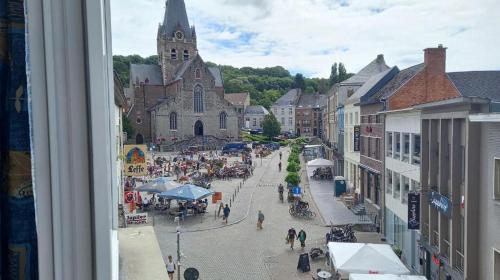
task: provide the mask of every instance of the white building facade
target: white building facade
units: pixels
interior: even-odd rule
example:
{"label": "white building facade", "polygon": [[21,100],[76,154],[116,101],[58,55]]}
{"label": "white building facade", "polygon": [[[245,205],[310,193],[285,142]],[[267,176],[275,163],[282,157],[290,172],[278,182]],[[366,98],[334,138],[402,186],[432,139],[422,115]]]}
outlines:
{"label": "white building facade", "polygon": [[344,135],[345,139],[344,144],[344,174],[350,188],[354,190],[356,193],[360,194],[360,171],[359,167],[360,161],[361,134],[360,127],[360,106],[354,106],[354,103],[346,103],[344,111]]}
{"label": "white building facade", "polygon": [[301,89],[292,89],[277,100],[271,107],[271,111],[281,126],[281,132],[289,132],[295,134],[296,130],[295,125],[296,120],[295,119],[295,110],[299,98],[301,93]]}
{"label": "white building facade", "polygon": [[419,231],[413,230],[408,230],[408,194],[411,192],[420,192],[421,188],[420,183],[420,162],[421,158],[420,145],[421,141],[420,128],[420,112],[412,109],[386,113],[385,146],[385,228],[387,240],[402,250],[402,258],[405,263],[415,271],[420,271],[417,242]]}

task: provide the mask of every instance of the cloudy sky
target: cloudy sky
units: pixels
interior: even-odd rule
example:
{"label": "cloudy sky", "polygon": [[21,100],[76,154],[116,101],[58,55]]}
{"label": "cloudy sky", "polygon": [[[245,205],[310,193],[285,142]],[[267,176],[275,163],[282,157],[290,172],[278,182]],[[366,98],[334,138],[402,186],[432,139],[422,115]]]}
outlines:
{"label": "cloudy sky", "polygon": [[[422,62],[424,48],[442,44],[447,48],[447,71],[483,70],[500,70],[500,1],[495,0],[286,0],[185,0],[191,25],[196,25],[199,51],[204,60],[226,65],[262,67],[280,65],[295,73],[300,72],[310,77],[329,77],[331,63],[338,61],[343,62],[349,72],[355,72],[375,58],[377,54],[384,54],[388,65],[397,65],[400,69]],[[113,49],[115,54],[127,55],[134,54],[145,56],[156,54],[156,38],[158,25],[164,17],[165,0],[112,0]]]}

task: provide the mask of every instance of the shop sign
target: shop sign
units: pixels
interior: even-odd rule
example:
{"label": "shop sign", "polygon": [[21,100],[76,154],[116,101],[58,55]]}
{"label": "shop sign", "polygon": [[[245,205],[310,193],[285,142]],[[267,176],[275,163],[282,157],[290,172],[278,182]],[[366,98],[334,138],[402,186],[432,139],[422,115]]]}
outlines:
{"label": "shop sign", "polygon": [[300,187],[296,186],[298,187],[293,187],[292,192],[294,197],[300,197],[302,192]]}
{"label": "shop sign", "polygon": [[354,151],[360,151],[360,142],[361,132],[361,128],[358,124],[358,126],[354,126],[354,137],[353,142],[354,146]]}
{"label": "shop sign", "polygon": [[125,145],[124,148],[125,161],[124,164],[124,172],[126,176],[147,176],[147,165],[146,161],[147,145]]}
{"label": "shop sign", "polygon": [[222,201],[222,192],[215,192],[213,196],[212,197],[212,203],[215,204],[220,201]]}
{"label": "shop sign", "polygon": [[408,229],[411,230],[418,230],[420,226],[420,193],[408,193]]}
{"label": "shop sign", "polygon": [[135,199],[134,198],[134,192],[130,191],[128,191],[124,193],[124,202],[127,203],[134,203]]}
{"label": "shop sign", "polygon": [[127,225],[128,224],[147,224],[147,213],[141,213],[139,214],[126,214],[125,216]]}
{"label": "shop sign", "polygon": [[430,205],[431,205],[437,209],[442,213],[451,218],[452,214],[452,206],[451,202],[447,197],[443,196],[436,192],[433,191],[429,193],[429,201]]}

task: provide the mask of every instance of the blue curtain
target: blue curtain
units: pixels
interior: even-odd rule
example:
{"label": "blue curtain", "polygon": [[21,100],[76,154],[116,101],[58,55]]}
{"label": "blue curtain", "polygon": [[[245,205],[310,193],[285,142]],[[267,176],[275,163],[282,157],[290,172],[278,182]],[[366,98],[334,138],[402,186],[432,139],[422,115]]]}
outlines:
{"label": "blue curtain", "polygon": [[34,201],[32,185],[31,166],[29,117],[26,75],[25,42],[25,17],[23,0],[0,0],[0,172],[0,279],[16,280],[21,279],[38,279],[36,226]]}

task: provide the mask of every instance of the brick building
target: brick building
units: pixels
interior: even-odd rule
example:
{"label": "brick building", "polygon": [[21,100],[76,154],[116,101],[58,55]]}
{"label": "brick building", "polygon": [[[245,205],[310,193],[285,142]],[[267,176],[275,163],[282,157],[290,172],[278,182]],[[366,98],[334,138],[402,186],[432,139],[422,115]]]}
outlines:
{"label": "brick building", "polygon": [[327,97],[318,93],[310,94],[304,94],[306,93],[300,95],[295,110],[296,131],[297,135],[307,137],[316,137],[321,138],[323,131],[323,111],[326,106],[326,101]]}

